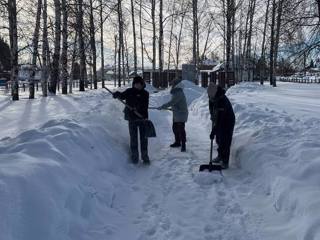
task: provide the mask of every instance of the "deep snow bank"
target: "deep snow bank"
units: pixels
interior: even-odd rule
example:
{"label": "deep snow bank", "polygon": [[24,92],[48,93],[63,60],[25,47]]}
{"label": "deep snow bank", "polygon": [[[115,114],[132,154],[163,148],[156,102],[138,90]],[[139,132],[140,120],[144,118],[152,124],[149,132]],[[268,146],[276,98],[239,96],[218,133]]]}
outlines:
{"label": "deep snow bank", "polygon": [[[279,84],[278,88],[249,83],[245,83],[230,88],[227,93],[233,104],[236,116],[236,123],[231,156],[231,166],[247,176],[248,181],[243,183],[251,190],[243,193],[248,195],[246,204],[261,215],[263,219],[262,239],[320,239],[320,191],[319,187],[320,177],[320,101],[318,97],[320,90],[319,85]],[[191,112],[207,127],[209,133],[210,126],[207,97],[204,95],[191,105]],[[241,180],[246,178],[242,175]]]}
{"label": "deep snow bank", "polygon": [[[0,240],[26,240],[45,239],[49,240],[80,239],[102,239],[106,236],[112,236],[116,239],[126,239],[128,234],[136,234],[129,227],[124,233],[120,225],[131,225],[131,220],[125,217],[122,212],[134,213],[137,202],[135,192],[127,181],[131,181],[130,175],[131,167],[128,163],[128,133],[122,115],[122,106],[113,100],[102,91],[87,93],[79,97],[50,97],[47,101],[55,100],[59,98],[63,99],[63,103],[46,106],[51,115],[40,117],[40,124],[31,119],[29,129],[36,125],[36,128],[20,132],[13,129],[5,132],[17,132],[12,138],[6,137],[0,141]],[[131,201],[132,205],[128,210],[122,201]],[[15,105],[9,110],[20,109],[19,104],[24,105],[23,101]],[[53,111],[61,107],[55,118]],[[34,114],[29,117],[37,120],[38,115]],[[75,106],[82,106],[82,111],[76,110]],[[68,104],[64,104],[64,99],[68,99]],[[36,106],[38,100],[33,100]]]}

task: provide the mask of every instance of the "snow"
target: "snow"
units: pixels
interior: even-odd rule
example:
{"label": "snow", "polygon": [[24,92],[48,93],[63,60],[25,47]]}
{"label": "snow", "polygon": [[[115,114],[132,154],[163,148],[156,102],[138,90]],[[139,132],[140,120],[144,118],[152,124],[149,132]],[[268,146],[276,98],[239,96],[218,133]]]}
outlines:
{"label": "snow", "polygon": [[[155,239],[195,240],[202,239],[240,240],[297,239],[320,239],[320,174],[320,118],[320,85],[280,83],[277,88],[250,83],[243,83],[230,88],[227,93],[234,107],[236,115],[236,123],[231,155],[231,166],[221,177],[218,173],[198,172],[199,165],[209,162],[209,135],[211,123],[209,119],[208,102],[205,89],[195,86],[190,81],[183,81],[190,112],[189,120],[186,126],[188,140],[186,153],[168,147],[172,140],[170,111],[150,110],[150,117],[156,126],[158,137],[149,141],[151,166],[134,166],[129,163],[129,141],[127,122],[123,120],[123,106],[104,90],[89,91],[66,96],[52,96],[33,100],[23,99],[18,102],[11,102],[7,96],[0,96],[0,121],[1,127],[0,154],[0,240],[21,240],[50,239],[69,240],[106,239],[111,240],[130,239],[134,240]],[[150,93],[150,106],[158,106],[170,99],[170,89],[158,92],[148,85],[147,89]]]}

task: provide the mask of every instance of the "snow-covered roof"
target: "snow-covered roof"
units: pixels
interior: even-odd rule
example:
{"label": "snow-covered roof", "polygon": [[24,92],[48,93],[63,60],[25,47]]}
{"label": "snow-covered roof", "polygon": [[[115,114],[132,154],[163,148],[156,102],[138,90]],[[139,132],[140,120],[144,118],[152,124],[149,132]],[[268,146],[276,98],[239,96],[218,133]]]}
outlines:
{"label": "snow-covered roof", "polygon": [[215,66],[215,67],[211,70],[215,72],[216,71],[220,71],[218,70],[224,69],[224,63],[219,63],[219,64]]}

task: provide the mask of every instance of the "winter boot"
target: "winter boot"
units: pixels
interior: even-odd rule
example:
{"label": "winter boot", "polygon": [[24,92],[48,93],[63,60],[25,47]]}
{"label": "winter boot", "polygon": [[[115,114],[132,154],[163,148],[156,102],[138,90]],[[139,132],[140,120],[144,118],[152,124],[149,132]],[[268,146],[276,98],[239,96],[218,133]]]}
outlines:
{"label": "winter boot", "polygon": [[223,169],[228,169],[228,167],[229,167],[227,162],[223,161],[222,160],[221,167]]}
{"label": "winter boot", "polygon": [[181,152],[186,152],[186,143],[184,142],[182,142],[181,148]]}
{"label": "winter boot", "polygon": [[150,160],[148,156],[144,156],[142,160],[143,160],[143,164],[146,165],[150,165]]}
{"label": "winter boot", "polygon": [[222,160],[221,157],[218,156],[212,160],[212,162],[218,164],[222,164]]}
{"label": "winter boot", "polygon": [[181,144],[179,142],[175,142],[169,146],[172,148],[176,148],[181,146]]}

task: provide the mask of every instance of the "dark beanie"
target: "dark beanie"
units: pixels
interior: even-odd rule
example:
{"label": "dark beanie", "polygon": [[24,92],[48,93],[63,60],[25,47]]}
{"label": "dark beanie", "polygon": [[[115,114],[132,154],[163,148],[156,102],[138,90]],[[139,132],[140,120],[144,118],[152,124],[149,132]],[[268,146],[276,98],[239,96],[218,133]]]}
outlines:
{"label": "dark beanie", "polygon": [[143,78],[140,76],[135,76],[133,80],[133,85],[137,83],[141,83],[143,86],[145,84]]}

